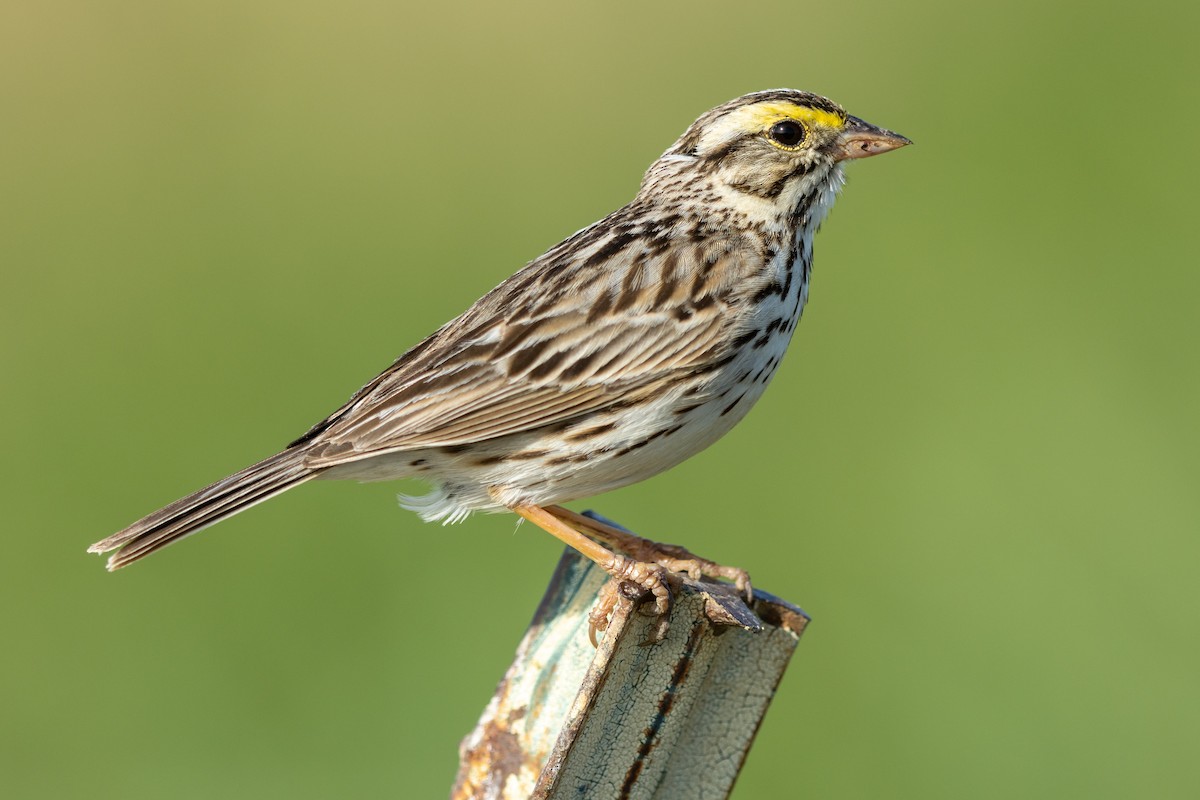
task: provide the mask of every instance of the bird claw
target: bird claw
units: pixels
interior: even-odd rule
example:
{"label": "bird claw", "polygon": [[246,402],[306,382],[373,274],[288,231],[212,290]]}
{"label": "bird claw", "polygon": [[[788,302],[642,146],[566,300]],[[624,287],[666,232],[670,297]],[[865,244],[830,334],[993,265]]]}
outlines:
{"label": "bird claw", "polygon": [[744,569],[722,565],[695,555],[682,546],[643,540],[646,544],[634,555],[657,564],[672,572],[685,574],[693,580],[699,581],[705,578],[722,579],[732,582],[748,606],[753,606],[753,589],[749,573]]}
{"label": "bird claw", "polygon": [[600,590],[596,603],[588,615],[589,627],[589,639],[593,647],[598,647],[598,633],[607,631],[618,603],[623,599],[622,581],[616,578],[611,578]]}
{"label": "bird claw", "polygon": [[594,647],[598,642],[597,633],[608,629],[618,604],[622,602],[641,604],[653,601],[653,606],[646,613],[659,617],[656,626],[644,644],[653,644],[663,641],[669,630],[669,616],[673,601],[670,583],[678,579],[662,565],[617,556],[615,562],[606,568],[612,577],[601,590],[596,604],[589,614],[589,639]]}

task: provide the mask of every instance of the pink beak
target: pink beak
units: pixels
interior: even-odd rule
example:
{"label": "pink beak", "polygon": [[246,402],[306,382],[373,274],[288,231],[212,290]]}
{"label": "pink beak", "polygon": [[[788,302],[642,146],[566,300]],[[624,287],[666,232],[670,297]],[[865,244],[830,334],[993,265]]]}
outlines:
{"label": "pink beak", "polygon": [[888,130],[874,126],[854,116],[849,116],[835,144],[834,155],[836,161],[869,157],[896,149],[913,143],[908,138]]}

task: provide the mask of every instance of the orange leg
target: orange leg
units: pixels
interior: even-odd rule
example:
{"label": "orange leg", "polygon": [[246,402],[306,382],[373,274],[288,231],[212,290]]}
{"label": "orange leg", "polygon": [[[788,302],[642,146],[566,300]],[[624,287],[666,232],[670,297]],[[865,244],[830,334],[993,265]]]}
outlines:
{"label": "orange leg", "polygon": [[591,539],[547,509],[532,505],[513,506],[513,511],[580,552],[606,571],[613,579],[601,594],[600,602],[590,616],[592,642],[595,643],[595,631],[605,629],[612,611],[621,595],[620,588],[621,582],[630,582],[654,598],[654,613],[662,618],[654,638],[658,642],[665,636],[667,629],[667,615],[670,610],[672,600],[668,580],[667,568],[657,564],[639,560],[614,553]]}
{"label": "orange leg", "polygon": [[588,535],[615,549],[628,554],[639,562],[656,564],[672,572],[685,573],[695,581],[704,577],[722,578],[733,582],[748,604],[753,604],[753,590],[748,573],[743,569],[725,566],[696,556],[681,546],[655,542],[558,506],[549,506],[542,510],[552,515],[574,529],[586,531]]}

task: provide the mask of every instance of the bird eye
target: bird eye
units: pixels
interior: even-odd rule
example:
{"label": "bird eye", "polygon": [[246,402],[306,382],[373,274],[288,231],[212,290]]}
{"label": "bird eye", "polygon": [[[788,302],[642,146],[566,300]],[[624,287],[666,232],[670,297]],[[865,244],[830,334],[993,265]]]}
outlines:
{"label": "bird eye", "polygon": [[774,124],[769,130],[768,135],[773,142],[786,148],[794,148],[799,146],[804,140],[806,133],[803,125],[793,120],[784,120]]}

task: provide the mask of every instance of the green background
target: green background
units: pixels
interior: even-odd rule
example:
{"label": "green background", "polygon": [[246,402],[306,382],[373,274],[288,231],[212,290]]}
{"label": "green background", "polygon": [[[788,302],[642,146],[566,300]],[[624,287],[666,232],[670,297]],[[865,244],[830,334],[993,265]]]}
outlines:
{"label": "green background", "polygon": [[168,501],[274,451],[339,404],[394,357],[540,251],[630,199],[645,168],[701,111],[747,91],[786,85],[818,91],[918,144],[851,167],[849,186],[818,239],[812,301],[784,369],[750,418],[718,446],[655,480],[583,503],[643,532],[750,569],[757,584],[801,604],[815,616],[739,781],[736,797],[1194,797],[1200,795],[1198,343],[1196,5],[1180,3],[760,3],[428,4],[9,0],[0,7],[0,356],[4,379],[3,565],[0,587],[0,792],[10,798],[445,797],[454,775],[457,749],[502,675],[560,550],[549,537],[506,516],[478,516],[455,528],[427,525],[394,505],[395,485],[310,484],[129,570],[109,576],[84,547]]}

